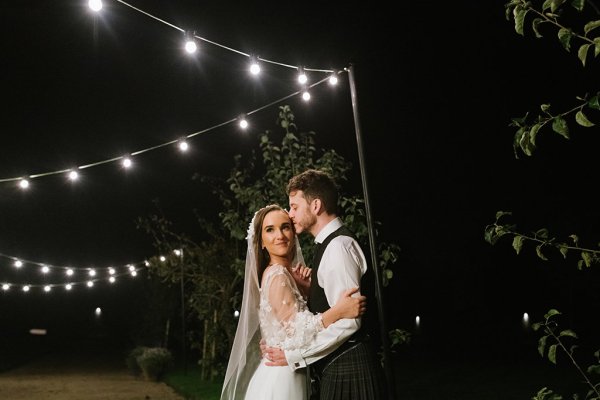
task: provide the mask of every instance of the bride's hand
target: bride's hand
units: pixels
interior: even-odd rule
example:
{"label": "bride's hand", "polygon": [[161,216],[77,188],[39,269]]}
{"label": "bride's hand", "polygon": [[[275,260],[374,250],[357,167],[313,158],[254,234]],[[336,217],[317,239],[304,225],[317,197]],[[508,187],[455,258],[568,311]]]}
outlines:
{"label": "bride's hand", "polygon": [[359,295],[354,297],[352,295],[359,292],[359,288],[353,288],[347,290],[343,292],[334,306],[340,318],[357,318],[363,315],[366,311],[366,296]]}
{"label": "bride's hand", "polygon": [[291,273],[298,287],[303,294],[307,293],[310,286],[312,269],[300,263],[299,262],[296,266],[291,269]]}

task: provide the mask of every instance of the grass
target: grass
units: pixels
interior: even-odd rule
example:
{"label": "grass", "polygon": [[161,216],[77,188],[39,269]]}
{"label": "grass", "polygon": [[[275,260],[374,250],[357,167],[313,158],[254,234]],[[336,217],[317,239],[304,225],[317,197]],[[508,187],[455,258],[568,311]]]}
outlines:
{"label": "grass", "polygon": [[[583,385],[574,368],[564,360],[556,366],[537,355],[536,350],[522,352],[482,353],[458,356],[457,352],[447,353],[432,351],[407,351],[394,355],[394,381],[396,385],[396,398],[404,400],[437,400],[441,398],[452,400],[530,400],[542,387],[548,387],[565,398],[570,398],[573,393],[585,394],[587,387]],[[200,371],[198,367],[185,370],[178,368],[167,375],[164,381],[188,400],[218,400],[221,392],[221,380],[209,382],[199,380]]]}
{"label": "grass", "polygon": [[170,386],[187,400],[219,400],[221,392],[222,380],[216,380],[213,382],[200,380],[200,368],[196,366],[185,368],[179,366],[167,373],[163,380],[166,384]]}

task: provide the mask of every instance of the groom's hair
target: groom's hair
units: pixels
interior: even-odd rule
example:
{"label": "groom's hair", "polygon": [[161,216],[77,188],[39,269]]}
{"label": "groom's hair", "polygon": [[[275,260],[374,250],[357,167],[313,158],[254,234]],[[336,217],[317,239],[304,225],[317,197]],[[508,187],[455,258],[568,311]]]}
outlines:
{"label": "groom's hair", "polygon": [[295,176],[290,179],[286,188],[286,192],[288,196],[292,193],[300,190],[308,203],[315,199],[320,199],[327,214],[338,214],[338,188],[333,178],[326,172],[314,169],[309,169]]}

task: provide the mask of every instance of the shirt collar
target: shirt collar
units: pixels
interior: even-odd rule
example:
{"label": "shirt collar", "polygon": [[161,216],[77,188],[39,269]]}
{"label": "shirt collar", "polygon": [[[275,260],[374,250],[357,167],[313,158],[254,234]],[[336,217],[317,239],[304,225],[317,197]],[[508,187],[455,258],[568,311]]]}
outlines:
{"label": "shirt collar", "polygon": [[338,229],[343,225],[341,219],[338,217],[328,223],[315,237],[314,243],[319,243],[319,244],[323,242],[329,235]]}

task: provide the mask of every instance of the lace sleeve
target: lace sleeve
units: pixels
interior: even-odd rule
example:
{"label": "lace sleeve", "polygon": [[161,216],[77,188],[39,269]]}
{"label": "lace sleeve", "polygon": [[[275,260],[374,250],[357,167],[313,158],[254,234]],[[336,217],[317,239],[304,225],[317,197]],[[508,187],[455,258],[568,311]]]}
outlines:
{"label": "lace sleeve", "polygon": [[297,288],[293,279],[287,271],[283,269],[273,275],[270,280],[268,287],[268,299],[273,315],[281,325],[285,333],[285,337],[280,338],[283,340],[282,347],[286,349],[293,349],[302,347],[312,341],[316,333],[324,329],[321,316],[320,314],[315,315],[307,309],[305,301]]}

